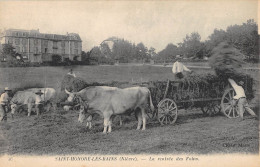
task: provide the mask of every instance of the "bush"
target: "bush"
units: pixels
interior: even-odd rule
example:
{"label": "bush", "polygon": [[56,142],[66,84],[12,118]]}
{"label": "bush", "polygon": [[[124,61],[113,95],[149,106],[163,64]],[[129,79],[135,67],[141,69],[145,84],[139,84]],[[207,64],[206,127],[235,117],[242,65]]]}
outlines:
{"label": "bush", "polygon": [[51,64],[55,65],[59,65],[62,61],[62,57],[61,56],[56,54],[57,55],[52,55],[52,63]]}

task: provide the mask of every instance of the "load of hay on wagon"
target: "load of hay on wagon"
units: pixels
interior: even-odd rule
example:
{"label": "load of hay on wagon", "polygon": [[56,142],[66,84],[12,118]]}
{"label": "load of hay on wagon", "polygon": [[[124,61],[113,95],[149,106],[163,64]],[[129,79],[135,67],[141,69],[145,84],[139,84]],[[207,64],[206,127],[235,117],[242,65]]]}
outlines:
{"label": "load of hay on wagon", "polygon": [[243,74],[242,67],[242,66],[244,63],[243,59],[244,55],[240,53],[237,49],[229,45],[225,42],[222,42],[216,47],[212,50],[212,54],[210,58],[209,59],[209,64],[215,71],[217,76],[227,79],[226,78],[241,76],[239,75]]}
{"label": "load of hay on wagon", "polygon": [[244,55],[240,53],[240,51],[224,42],[223,42],[213,49],[212,53],[213,53],[209,60],[209,64],[216,74],[205,73],[201,74],[195,72],[187,75],[179,81],[178,88],[174,85],[174,81],[168,88],[168,92],[166,92],[167,82],[165,81],[156,81],[152,83],[150,89],[155,103],[157,103],[164,97],[165,93],[167,93],[166,97],[173,99],[177,101],[194,99],[213,98],[221,98],[228,84],[228,78],[234,79],[237,83],[242,80],[245,84],[245,89],[248,100],[253,98],[253,91],[252,87],[253,85],[253,81],[252,77],[246,74],[243,70],[242,66],[244,63],[243,59]]}
{"label": "load of hay on wagon", "polygon": [[245,84],[245,89],[249,99],[253,98],[253,79],[250,75],[246,74],[242,67],[245,63],[243,60],[245,56],[237,49],[226,42],[223,42],[213,49],[211,57],[209,59],[209,64],[211,67],[215,72],[217,76],[220,80],[225,80],[225,81],[229,78],[233,79],[236,82],[243,81]]}

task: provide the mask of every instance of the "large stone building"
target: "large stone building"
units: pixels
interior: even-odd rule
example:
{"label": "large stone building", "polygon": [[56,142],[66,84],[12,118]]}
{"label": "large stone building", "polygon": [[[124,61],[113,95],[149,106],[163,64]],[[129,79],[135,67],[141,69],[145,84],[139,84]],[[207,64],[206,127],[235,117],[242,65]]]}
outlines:
{"label": "large stone building", "polygon": [[40,33],[39,30],[27,30],[13,29],[9,29],[4,31],[0,34],[0,40],[1,44],[10,44],[14,47],[16,52],[22,55],[23,59],[32,62],[45,62],[52,61],[52,55],[59,55],[62,57],[62,61],[67,60],[73,60],[77,59],[77,60],[81,61],[82,42],[80,36],[75,33],[67,33],[66,35],[52,34],[48,34]]}

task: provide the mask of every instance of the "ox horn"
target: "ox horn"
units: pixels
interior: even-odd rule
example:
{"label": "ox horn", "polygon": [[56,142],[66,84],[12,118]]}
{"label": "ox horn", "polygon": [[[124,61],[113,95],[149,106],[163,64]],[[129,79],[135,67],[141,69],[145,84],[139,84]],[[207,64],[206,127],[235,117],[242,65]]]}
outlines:
{"label": "ox horn", "polygon": [[65,91],[67,94],[71,94],[73,93],[69,92],[65,87]]}

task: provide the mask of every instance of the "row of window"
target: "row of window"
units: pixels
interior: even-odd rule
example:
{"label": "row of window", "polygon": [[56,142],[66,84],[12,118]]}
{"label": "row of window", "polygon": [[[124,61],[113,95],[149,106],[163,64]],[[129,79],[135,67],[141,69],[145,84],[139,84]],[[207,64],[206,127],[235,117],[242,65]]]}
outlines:
{"label": "row of window", "polygon": [[[14,41],[14,42],[16,45],[20,45],[20,40],[19,38],[15,38]],[[35,44],[33,45],[38,45],[39,42],[40,44],[41,40],[39,39],[34,39],[33,43]],[[23,45],[26,45],[28,41],[26,40],[28,39],[22,39],[21,41]],[[48,42],[47,40],[43,40],[43,45],[47,47],[48,46]],[[71,45],[73,45],[73,43],[75,44],[74,45],[77,49],[78,45],[78,42],[74,42],[71,42]],[[9,38],[8,41],[9,44],[13,44],[13,39],[11,38]],[[57,47],[58,46],[58,42],[53,42],[53,47]],[[65,43],[63,40],[61,43],[61,47],[65,47]]]}
{"label": "row of window", "polygon": [[[61,39],[65,36],[60,35],[50,34],[42,34],[34,33],[30,33],[31,36],[39,36],[47,38]],[[29,33],[27,32],[12,32],[12,36],[25,37],[29,36]]]}
{"label": "row of window", "polygon": [[[21,51],[19,46],[18,46],[15,47],[17,53],[18,52],[26,52],[26,47],[22,47],[21,46]],[[41,52],[39,50],[38,47],[35,47],[34,49],[34,53],[37,54]],[[43,53],[52,53],[48,51],[48,48],[44,48]],[[58,50],[57,49],[53,49],[53,53],[56,54],[58,53]],[[76,48],[74,51],[74,54],[78,54],[78,50]],[[65,49],[62,49],[61,52],[61,54],[65,54]]]}
{"label": "row of window", "polygon": [[26,32],[12,32],[12,35],[15,36],[28,36],[30,34]]}

